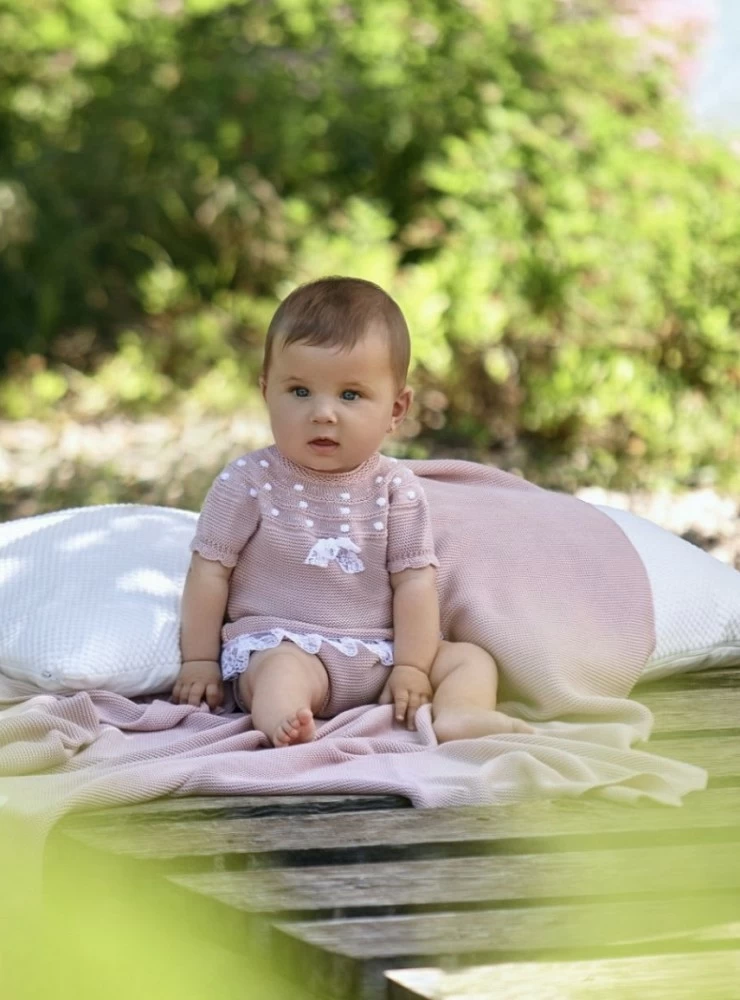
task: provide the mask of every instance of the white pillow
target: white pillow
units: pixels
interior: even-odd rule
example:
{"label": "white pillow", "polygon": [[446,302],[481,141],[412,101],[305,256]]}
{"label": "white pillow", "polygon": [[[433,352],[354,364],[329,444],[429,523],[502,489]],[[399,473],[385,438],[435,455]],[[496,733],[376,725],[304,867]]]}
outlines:
{"label": "white pillow", "polygon": [[189,545],[198,515],[186,511],[145,505],[108,505],[66,510],[0,524],[0,672],[54,693],[100,688],[131,697],[170,690],[179,670],[179,616],[181,595],[190,558]]}
{"label": "white pillow", "polygon": [[652,589],[656,632],[656,647],[642,674],[642,680],[657,680],[675,674],[740,663],[740,572],[672,533],[645,519],[624,510],[600,505],[594,505],[620,526],[641,557]]}

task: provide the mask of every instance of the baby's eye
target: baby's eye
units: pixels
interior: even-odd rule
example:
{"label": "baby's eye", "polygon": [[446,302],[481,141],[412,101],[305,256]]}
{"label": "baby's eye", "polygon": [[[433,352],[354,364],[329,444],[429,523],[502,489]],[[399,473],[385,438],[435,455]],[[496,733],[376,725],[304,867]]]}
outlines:
{"label": "baby's eye", "polygon": [[289,391],[294,395],[299,398],[306,398],[309,394],[308,390],[304,387],[298,386],[299,387],[294,387]]}
{"label": "baby's eye", "polygon": [[342,399],[348,401],[352,401],[356,399],[360,398],[360,393],[354,390],[345,390],[342,394]]}

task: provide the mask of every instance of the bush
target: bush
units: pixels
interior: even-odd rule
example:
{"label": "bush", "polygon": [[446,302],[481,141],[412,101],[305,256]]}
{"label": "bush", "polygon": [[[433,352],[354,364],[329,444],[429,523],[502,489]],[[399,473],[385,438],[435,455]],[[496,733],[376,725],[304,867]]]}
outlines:
{"label": "bush", "polygon": [[616,31],[607,1],[501,0],[497,4],[440,0],[277,0],[227,3],[222,0],[68,0],[32,6],[13,0],[0,19],[0,300],[3,304],[1,349],[11,369],[0,402],[11,417],[80,398],[83,412],[167,406],[185,393],[233,407],[254,376],[267,320],[279,297],[297,282],[325,273],[353,273],[377,280],[399,298],[412,327],[421,404],[409,429],[440,448],[501,449],[528,474],[569,487],[597,479],[618,486],[652,478],[740,484],[740,342],[737,337],[740,275],[740,176],[736,157],[718,142],[693,134],[675,95],[673,69]]}

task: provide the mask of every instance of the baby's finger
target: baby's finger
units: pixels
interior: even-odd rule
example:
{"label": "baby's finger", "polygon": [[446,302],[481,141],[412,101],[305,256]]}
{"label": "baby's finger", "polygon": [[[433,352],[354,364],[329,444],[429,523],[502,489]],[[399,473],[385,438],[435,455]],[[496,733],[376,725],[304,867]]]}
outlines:
{"label": "baby's finger", "polygon": [[201,681],[197,681],[192,684],[189,690],[187,700],[187,704],[197,707],[202,703],[205,690],[205,684]]}
{"label": "baby's finger", "polygon": [[178,679],[175,684],[170,698],[170,702],[178,704],[180,699],[180,695],[182,684]]}
{"label": "baby's finger", "polygon": [[421,703],[421,696],[415,693],[411,693],[409,700],[409,703],[407,715],[407,728],[410,730],[416,730],[416,724],[415,719],[417,710]]}
{"label": "baby's finger", "polygon": [[187,682],[180,685],[178,692],[178,704],[187,704],[190,690],[192,684]]}
{"label": "baby's finger", "polygon": [[222,694],[222,685],[216,681],[207,685],[206,690],[206,700],[210,709],[213,711],[221,705],[223,699]]}
{"label": "baby's finger", "polygon": [[407,711],[409,700],[409,693],[405,691],[395,694],[395,719],[400,722],[404,720]]}

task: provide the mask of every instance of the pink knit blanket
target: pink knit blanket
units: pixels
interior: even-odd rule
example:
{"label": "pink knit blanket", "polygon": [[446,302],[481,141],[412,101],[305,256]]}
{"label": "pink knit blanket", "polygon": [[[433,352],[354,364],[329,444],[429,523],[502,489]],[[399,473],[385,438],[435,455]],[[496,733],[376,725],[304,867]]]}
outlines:
{"label": "pink knit blanket", "polygon": [[704,771],[632,748],[649,735],[652,719],[646,708],[627,698],[654,646],[652,599],[642,563],[621,529],[601,512],[569,496],[547,491],[490,467],[444,460],[408,463],[425,481],[439,555],[443,628],[448,638],[478,642],[492,653],[500,666],[502,706],[534,722],[534,735],[504,735],[437,746],[427,707],[419,715],[419,730],[411,734],[394,724],[390,706],[357,708],[321,725],[315,743],[272,750],[243,714],[215,714],[158,700],[141,704],[101,690],[62,698],[38,694],[0,675],[0,782],[0,814],[31,817],[44,826],[68,810],[140,802],[160,796],[297,793],[398,793],[419,807],[506,803],[593,791],[618,800],[652,799],[673,804],[705,783]]}

